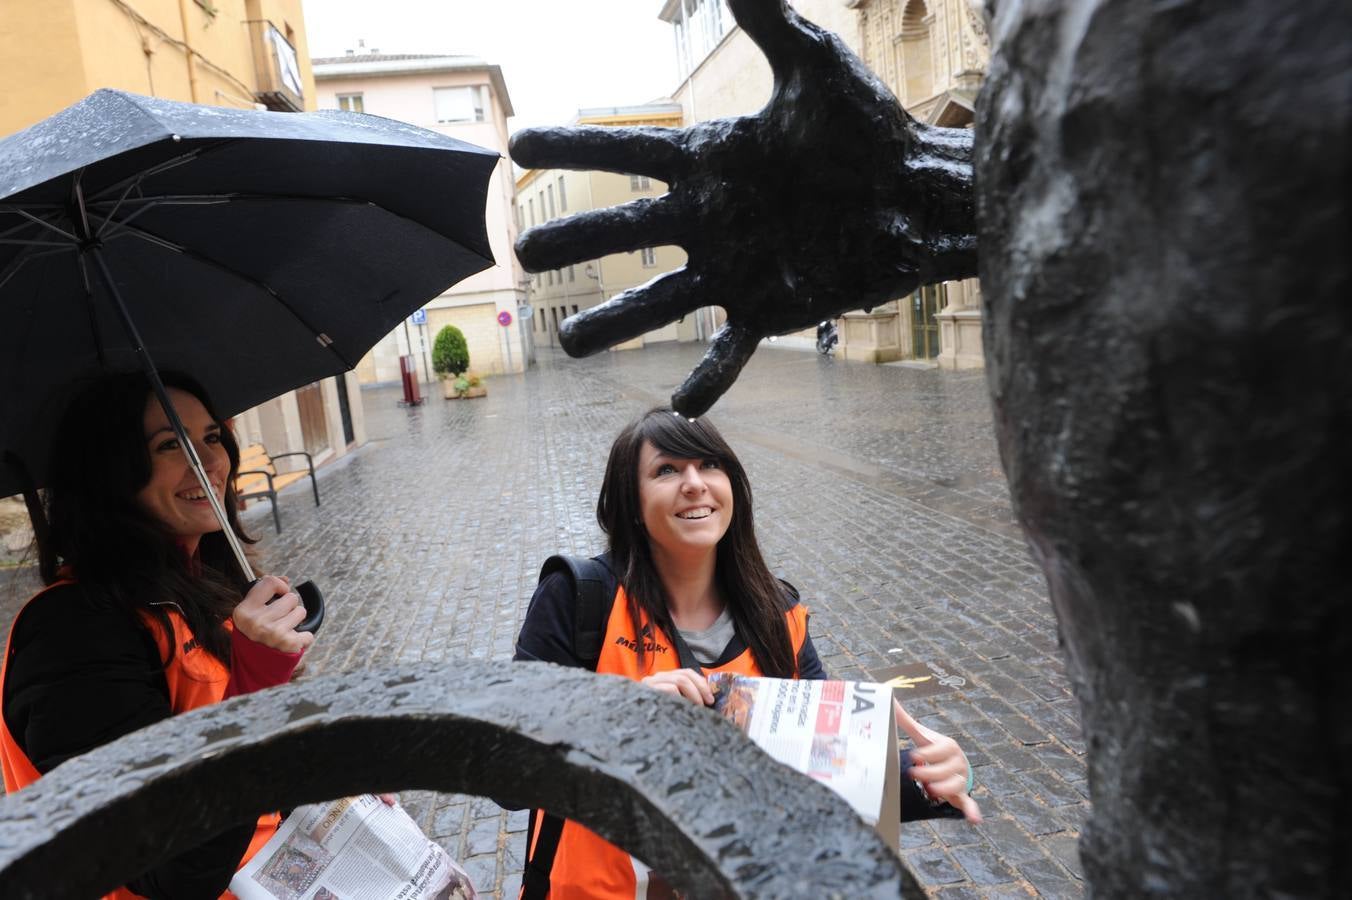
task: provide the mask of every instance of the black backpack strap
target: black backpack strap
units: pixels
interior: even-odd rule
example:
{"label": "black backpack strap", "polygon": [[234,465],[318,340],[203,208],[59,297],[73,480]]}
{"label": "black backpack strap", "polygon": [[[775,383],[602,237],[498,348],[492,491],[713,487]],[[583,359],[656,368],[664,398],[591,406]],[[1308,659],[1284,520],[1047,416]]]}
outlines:
{"label": "black backpack strap", "polygon": [[594,670],[598,661],[610,613],[618,586],[618,580],[609,566],[608,553],[597,557],[587,558],[556,555],[546,560],[541,570],[540,580],[555,572],[566,571],[574,584],[575,605],[572,644],[574,654],[585,667]]}
{"label": "black backpack strap", "polygon": [[[530,813],[527,835],[528,847],[533,848],[523,870],[520,900],[545,900],[549,892],[552,867],[561,836],[564,822],[562,818],[533,808]],[[536,822],[540,822],[540,833],[536,836]]]}
{"label": "black backpack strap", "polygon": [[[608,621],[618,586],[618,580],[609,566],[608,553],[598,557],[588,558],[553,555],[543,563],[539,578],[540,582],[555,572],[567,572],[573,583],[575,603],[572,642],[573,653],[583,666],[594,671],[599,660]],[[548,896],[552,867],[563,829],[564,819],[539,809],[531,809],[527,833],[528,846],[531,850],[523,870],[521,900],[543,900]],[[540,829],[536,835],[537,821]]]}
{"label": "black backpack strap", "polygon": [[679,668],[689,669],[702,675],[704,674],[703,666],[698,661],[678,629],[672,626],[670,638],[677,654]]}

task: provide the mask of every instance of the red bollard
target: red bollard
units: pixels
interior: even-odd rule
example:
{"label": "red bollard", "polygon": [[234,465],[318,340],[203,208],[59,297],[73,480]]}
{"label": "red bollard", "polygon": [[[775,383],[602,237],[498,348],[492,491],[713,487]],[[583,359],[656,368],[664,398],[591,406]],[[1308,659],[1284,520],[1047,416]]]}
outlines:
{"label": "red bollard", "polygon": [[400,356],[400,365],[403,390],[403,399],[399,404],[403,406],[414,406],[419,405],[423,402],[421,396],[417,370],[414,358],[411,354]]}

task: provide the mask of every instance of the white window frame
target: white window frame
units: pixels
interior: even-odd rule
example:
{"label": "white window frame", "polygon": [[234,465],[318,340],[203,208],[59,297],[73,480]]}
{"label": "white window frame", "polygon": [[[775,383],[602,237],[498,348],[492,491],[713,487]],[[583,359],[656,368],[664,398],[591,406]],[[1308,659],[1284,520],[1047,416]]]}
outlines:
{"label": "white window frame", "polygon": [[[486,121],[486,92],[483,85],[456,85],[433,88],[433,107],[434,119],[437,124],[466,124]],[[464,101],[456,99],[453,106],[453,98],[463,97]],[[468,102],[466,106],[464,100]]]}

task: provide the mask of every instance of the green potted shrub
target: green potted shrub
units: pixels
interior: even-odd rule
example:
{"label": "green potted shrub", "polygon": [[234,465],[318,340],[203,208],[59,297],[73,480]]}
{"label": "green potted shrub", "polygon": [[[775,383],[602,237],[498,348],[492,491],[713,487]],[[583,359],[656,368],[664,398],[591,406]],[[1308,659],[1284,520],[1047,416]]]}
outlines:
{"label": "green potted shrub", "polygon": [[453,399],[461,395],[463,390],[457,387],[469,365],[469,353],[467,343],[462,331],[453,325],[447,325],[440,329],[434,341],[432,360],[433,369],[440,378],[443,386],[443,392],[446,399]]}

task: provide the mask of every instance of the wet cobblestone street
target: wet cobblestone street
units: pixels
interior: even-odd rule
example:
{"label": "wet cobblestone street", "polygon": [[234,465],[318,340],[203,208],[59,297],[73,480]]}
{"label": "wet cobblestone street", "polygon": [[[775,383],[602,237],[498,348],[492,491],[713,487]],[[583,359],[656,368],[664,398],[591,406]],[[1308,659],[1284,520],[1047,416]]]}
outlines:
{"label": "wet cobblestone street", "polygon": [[[734,388],[710,413],[746,463],[755,493],[758,531],[772,569],[797,586],[811,610],[813,639],[833,676],[864,678],[880,667],[923,660],[938,664],[966,681],[960,690],[907,705],[926,724],[959,740],[973,761],[985,824],[921,823],[902,826],[902,853],[932,894],[943,899],[1082,896],[1076,841],[1088,811],[1084,750],[1045,585],[1015,526],[996,452],[983,374],[851,364],[792,349],[759,350]],[[364,392],[368,445],[320,471],[321,508],[313,507],[305,481],[282,493],[283,533],[274,535],[266,503],[245,513],[246,525],[257,538],[262,571],[316,578],[329,598],[329,620],[307,659],[303,678],[385,663],[508,658],[541,562],[551,553],[593,554],[603,548],[593,511],[609,442],[625,421],[666,398],[699,358],[703,346],[669,345],[575,361],[542,350],[540,364],[525,375],[492,378],[485,400],[443,402],[436,387],[423,408],[399,409],[397,389]],[[406,791],[401,797],[428,832],[467,867],[485,897],[515,897],[524,849],[525,812],[505,813],[489,800]],[[5,623],[26,590],[2,590]],[[0,571],[0,587],[16,576]]]}

